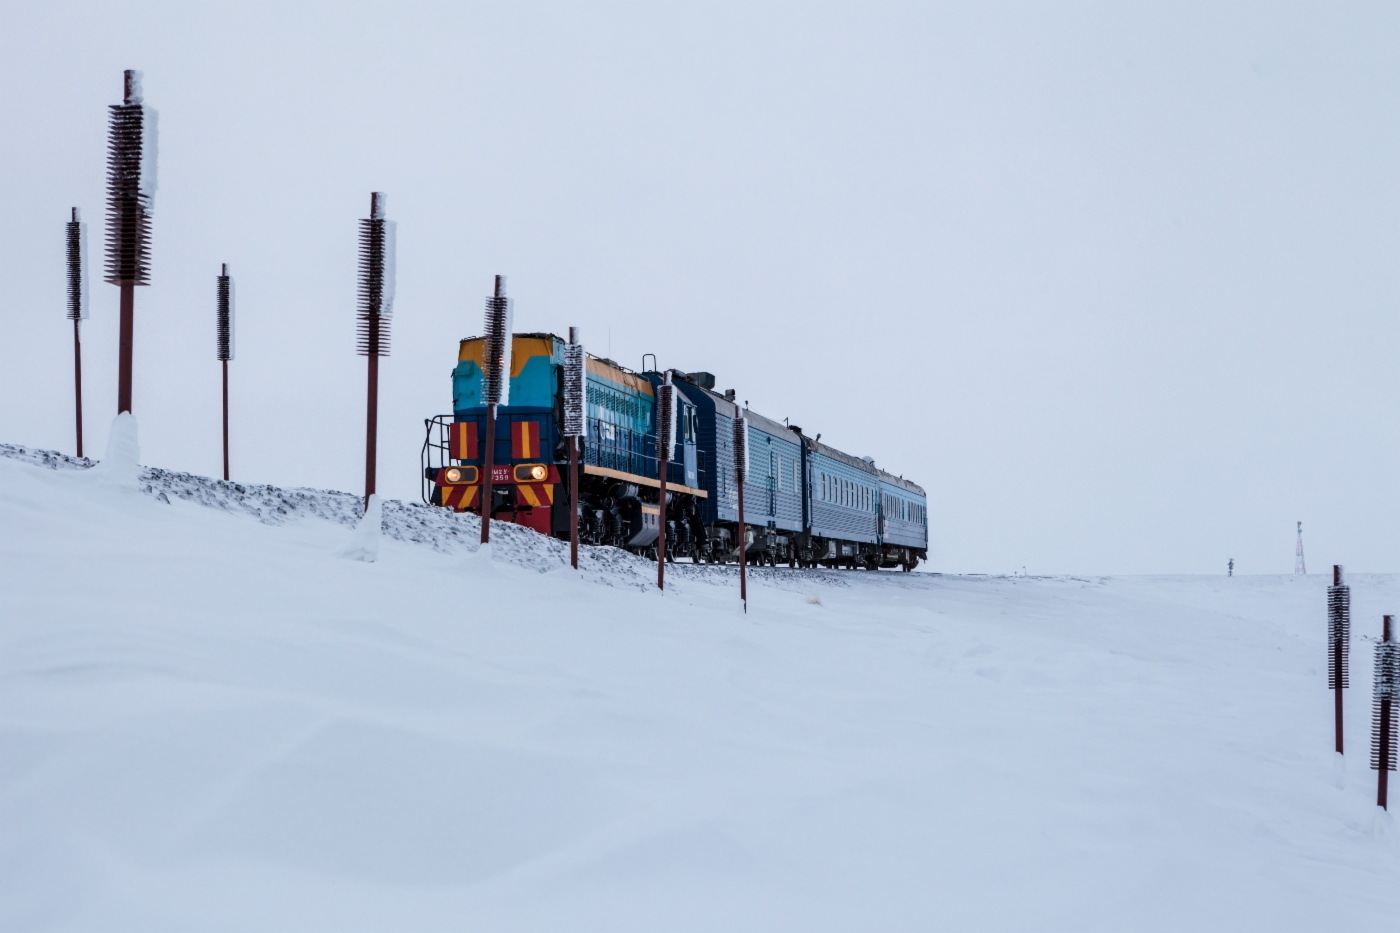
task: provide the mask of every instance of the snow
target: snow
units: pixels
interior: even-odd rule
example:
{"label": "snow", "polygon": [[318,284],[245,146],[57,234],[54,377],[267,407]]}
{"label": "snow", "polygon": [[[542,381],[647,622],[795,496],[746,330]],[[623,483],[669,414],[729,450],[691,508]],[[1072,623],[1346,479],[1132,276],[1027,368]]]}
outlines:
{"label": "snow", "polygon": [[142,105],[142,132],[143,136],[140,171],[139,192],[143,206],[147,214],[152,214],[154,198],[157,189],[158,145],[159,135],[158,130],[159,112],[150,106]]}
{"label": "snow", "polygon": [[380,313],[387,318],[392,318],[396,287],[397,221],[385,220],[383,225],[384,239],[383,278]]}
{"label": "snow", "polygon": [[357,524],[352,541],[336,552],[338,556],[349,559],[373,562],[378,559],[383,519],[382,499],[376,494],[370,496],[363,516]]}
{"label": "snow", "polygon": [[511,525],[494,527],[490,551],[477,550],[474,518],[384,500],[376,562],[336,558],[362,521],[355,494],[237,484],[139,466],[136,423],[125,415],[102,465],[3,444],[0,448],[0,929],[593,930],[1391,930],[1400,901],[1400,834],[1374,803],[1375,775],[1366,767],[1371,659],[1380,618],[1400,601],[1400,575],[1352,575],[1355,686],[1347,692],[1348,757],[1333,754],[1326,663],[1326,577],[953,577],[924,574],[751,569],[749,615],[740,613],[733,569],[676,565],[660,595],[644,561],[584,547],[580,575],[567,570],[567,547]]}
{"label": "snow", "polygon": [[134,491],[138,489],[140,472],[138,426],[134,415],[129,412],[122,412],[116,416],[110,429],[106,455],[92,470],[90,478],[102,484]]}

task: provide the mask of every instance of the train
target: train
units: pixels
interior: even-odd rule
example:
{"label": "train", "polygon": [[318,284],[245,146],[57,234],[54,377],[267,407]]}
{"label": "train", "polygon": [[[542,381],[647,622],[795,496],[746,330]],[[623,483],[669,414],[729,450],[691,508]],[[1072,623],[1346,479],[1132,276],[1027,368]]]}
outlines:
{"label": "train", "polygon": [[[567,447],[562,433],[564,340],[551,333],[512,333],[508,403],[497,407],[491,503],[481,502],[486,409],[483,399],[484,337],[462,339],[452,377],[453,413],[426,419],[421,458],[424,503],[521,524],[545,535],[569,539],[569,504],[577,502],[580,543],[618,547],[656,560],[660,523],[666,521],[665,559],[722,564],[739,560],[739,500],[734,468],[733,423],[743,415],[748,425],[749,468],[744,487],[744,557],[752,565],[911,571],[928,557],[928,519],[926,491],[913,481],[878,468],[872,458],[851,456],[805,434],[799,426],[781,423],[737,403],[734,390],[717,391],[712,373],[670,370],[677,410],[672,450],[657,452],[656,399],[667,370],[634,371],[612,360],[585,354],[586,416],[577,494],[568,488]],[[660,501],[660,469],[666,469],[667,499],[663,517]]]}

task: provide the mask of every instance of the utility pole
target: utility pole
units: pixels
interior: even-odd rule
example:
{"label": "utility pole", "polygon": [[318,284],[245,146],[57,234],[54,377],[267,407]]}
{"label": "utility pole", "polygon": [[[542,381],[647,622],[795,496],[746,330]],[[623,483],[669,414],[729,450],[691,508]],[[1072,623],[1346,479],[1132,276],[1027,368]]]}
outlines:
{"label": "utility pole", "polygon": [[73,323],[75,398],[76,457],[83,458],[82,391],[80,321],[88,317],[89,313],[86,224],[80,220],[79,207],[71,208],[71,219],[66,225],[67,271],[67,316]]}
{"label": "utility pole", "polygon": [[667,501],[667,483],[669,462],[674,442],[673,429],[675,411],[674,388],[671,372],[667,370],[663,376],[663,381],[658,391],[656,408],[657,428],[657,456],[659,483],[657,560],[658,564],[658,588],[664,591],[664,575],[666,559]]}
{"label": "utility pole", "polygon": [[482,400],[486,407],[485,446],[483,462],[480,543],[489,544],[489,528],[493,506],[493,483],[496,416],[498,404],[508,404],[512,343],[513,301],[506,296],[506,276],[495,275],[494,295],[487,298],[485,305],[483,393]]}
{"label": "utility pole", "polygon": [[365,476],[365,509],[376,490],[377,450],[377,414],[379,358],[390,353],[390,327],[395,287],[396,243],[396,224],[385,217],[387,196],[382,192],[372,192],[370,217],[359,220],[359,269],[357,318],[358,354],[367,357],[366,463]]}
{"label": "utility pole", "polygon": [[746,576],[746,531],[744,509],[744,486],[747,480],[749,465],[748,425],[746,416],[740,415],[733,423],[733,452],[736,484],[738,493],[738,547],[741,600],[745,614],[747,611]]}
{"label": "utility pole", "polygon": [[156,112],[144,105],[140,71],[124,71],[124,98],[122,104],[110,106],[109,121],[106,281],[120,288],[118,392],[117,399],[118,414],[132,411],[134,320],[134,287],[150,285],[150,252],[151,214],[155,188]]}
{"label": "utility pole", "polygon": [[1371,767],[1378,771],[1377,804],[1384,809],[1388,807],[1388,773],[1397,768],[1397,728],[1400,724],[1400,670],[1400,644],[1394,640],[1392,615],[1385,615],[1383,619],[1383,637],[1376,647],[1373,687],[1373,728],[1371,754]]}
{"label": "utility pole", "polygon": [[1306,573],[1302,532],[1302,524],[1299,520],[1297,523],[1297,537],[1295,567],[1294,573],[1298,575],[1305,575]]}
{"label": "utility pole", "polygon": [[587,390],[585,352],[580,340],[578,327],[569,327],[569,344],[564,348],[563,383],[563,432],[566,438],[569,459],[570,557],[572,569],[578,569],[578,521],[581,504],[579,481],[579,448],[586,434]]}
{"label": "utility pole", "polygon": [[222,421],[223,479],[227,482],[230,478],[229,431],[229,377],[228,364],[234,354],[234,334],[233,330],[234,298],[233,284],[228,272],[227,264],[223,263],[216,284],[216,335],[217,357],[221,364],[222,376]]}
{"label": "utility pole", "polygon": [[1327,598],[1328,620],[1328,686],[1334,693],[1335,749],[1338,754],[1344,754],[1343,709],[1343,690],[1349,687],[1350,607],[1350,589],[1342,583],[1342,569],[1340,565],[1333,565],[1333,584],[1328,590]]}

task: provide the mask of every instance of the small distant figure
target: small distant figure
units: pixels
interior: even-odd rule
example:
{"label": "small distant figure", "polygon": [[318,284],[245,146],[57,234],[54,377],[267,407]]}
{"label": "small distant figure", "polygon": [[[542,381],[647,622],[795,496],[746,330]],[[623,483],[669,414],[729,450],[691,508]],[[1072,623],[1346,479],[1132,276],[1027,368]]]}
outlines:
{"label": "small distant figure", "polygon": [[1234,561],[1232,557],[1228,562],[1228,569],[1227,576],[1232,577],[1233,575]]}

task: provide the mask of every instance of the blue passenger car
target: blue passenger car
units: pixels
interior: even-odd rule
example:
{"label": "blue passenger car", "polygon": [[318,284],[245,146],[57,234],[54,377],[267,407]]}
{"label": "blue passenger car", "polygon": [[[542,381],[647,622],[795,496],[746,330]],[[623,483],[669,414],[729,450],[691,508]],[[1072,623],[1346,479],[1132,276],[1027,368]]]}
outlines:
{"label": "blue passenger car", "polygon": [[809,447],[811,520],[810,535],[818,540],[815,555],[818,561],[852,565],[865,562],[879,542],[878,497],[878,473],[870,463],[813,440]]}
{"label": "blue passenger car", "polygon": [[882,566],[912,567],[926,554],[928,545],[928,522],[926,494],[920,486],[913,482],[880,470],[879,474],[882,559]]}

